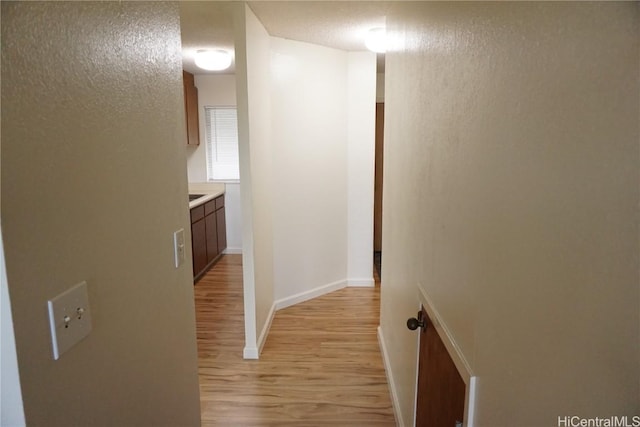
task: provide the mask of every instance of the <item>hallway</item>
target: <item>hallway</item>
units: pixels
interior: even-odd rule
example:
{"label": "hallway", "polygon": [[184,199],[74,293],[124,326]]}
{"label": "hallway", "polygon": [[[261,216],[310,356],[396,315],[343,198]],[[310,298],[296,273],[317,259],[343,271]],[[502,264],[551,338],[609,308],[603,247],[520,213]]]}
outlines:
{"label": "hallway", "polygon": [[376,334],[379,318],[379,284],[374,288],[346,288],[277,312],[260,360],[242,360],[244,337],[241,255],[226,255],[195,285],[195,292],[202,426],[278,426],[285,425],[308,426],[336,425],[349,426],[394,426],[395,422]]}

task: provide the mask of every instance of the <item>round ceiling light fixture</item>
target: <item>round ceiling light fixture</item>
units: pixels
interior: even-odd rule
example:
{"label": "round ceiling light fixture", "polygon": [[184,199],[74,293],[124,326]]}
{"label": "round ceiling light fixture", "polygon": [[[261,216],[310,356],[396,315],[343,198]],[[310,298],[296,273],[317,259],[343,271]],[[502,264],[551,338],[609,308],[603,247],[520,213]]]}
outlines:
{"label": "round ceiling light fixture", "polygon": [[382,27],[376,27],[378,28],[373,28],[368,31],[365,37],[365,46],[370,50],[377,53],[385,53],[387,45],[386,33],[386,29]]}
{"label": "round ceiling light fixture", "polygon": [[220,71],[229,68],[232,62],[231,54],[227,51],[218,49],[216,50],[206,50],[198,50],[195,55],[195,63],[199,68],[210,71]]}

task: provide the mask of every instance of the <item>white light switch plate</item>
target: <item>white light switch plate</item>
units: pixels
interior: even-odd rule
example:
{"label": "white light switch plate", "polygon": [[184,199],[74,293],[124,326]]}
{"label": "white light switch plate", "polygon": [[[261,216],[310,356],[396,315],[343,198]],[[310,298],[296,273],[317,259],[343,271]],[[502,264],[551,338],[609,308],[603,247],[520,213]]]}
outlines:
{"label": "white light switch plate", "polygon": [[174,232],[174,244],[175,264],[176,269],[184,262],[185,258],[185,251],[184,232],[184,228]]}
{"label": "white light switch plate", "polygon": [[59,359],[61,355],[89,334],[92,328],[91,312],[89,306],[87,284],[83,281],[52,299],[48,301],[48,307],[53,349],[53,356],[55,360]]}

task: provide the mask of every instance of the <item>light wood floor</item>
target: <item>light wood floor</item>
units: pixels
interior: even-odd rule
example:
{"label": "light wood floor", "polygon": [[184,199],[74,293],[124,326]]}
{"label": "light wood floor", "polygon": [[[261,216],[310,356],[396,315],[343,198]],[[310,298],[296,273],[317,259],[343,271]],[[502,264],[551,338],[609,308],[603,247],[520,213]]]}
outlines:
{"label": "light wood floor", "polygon": [[269,336],[259,360],[243,361],[244,333],[241,255],[226,255],[195,286],[202,426],[396,426],[376,334],[379,317],[379,288],[347,288],[277,312],[273,321]]}

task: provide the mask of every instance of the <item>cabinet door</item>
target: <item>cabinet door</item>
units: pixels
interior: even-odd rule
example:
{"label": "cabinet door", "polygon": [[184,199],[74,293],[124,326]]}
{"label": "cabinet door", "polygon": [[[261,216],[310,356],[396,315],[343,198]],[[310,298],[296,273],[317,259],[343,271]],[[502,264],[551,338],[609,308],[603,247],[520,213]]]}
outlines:
{"label": "cabinet door", "polygon": [[207,263],[213,261],[219,253],[218,247],[217,218],[216,214],[213,212],[205,217],[206,235],[207,257]]}
{"label": "cabinet door", "polygon": [[191,224],[192,238],[193,264],[193,272],[195,278],[207,266],[207,249],[206,232],[205,219],[201,219]]}
{"label": "cabinet door", "polygon": [[184,96],[185,102],[185,116],[186,120],[187,142],[188,145],[199,145],[199,121],[198,98],[198,93],[194,81],[194,76],[190,73],[183,71]]}
{"label": "cabinet door", "polygon": [[222,253],[224,249],[226,249],[227,245],[226,236],[226,226],[225,209],[223,208],[217,210],[215,214],[217,223],[217,245],[218,253]]}
{"label": "cabinet door", "polygon": [[199,125],[198,96],[197,89],[194,85],[187,88],[187,123],[188,145],[199,145]]}

